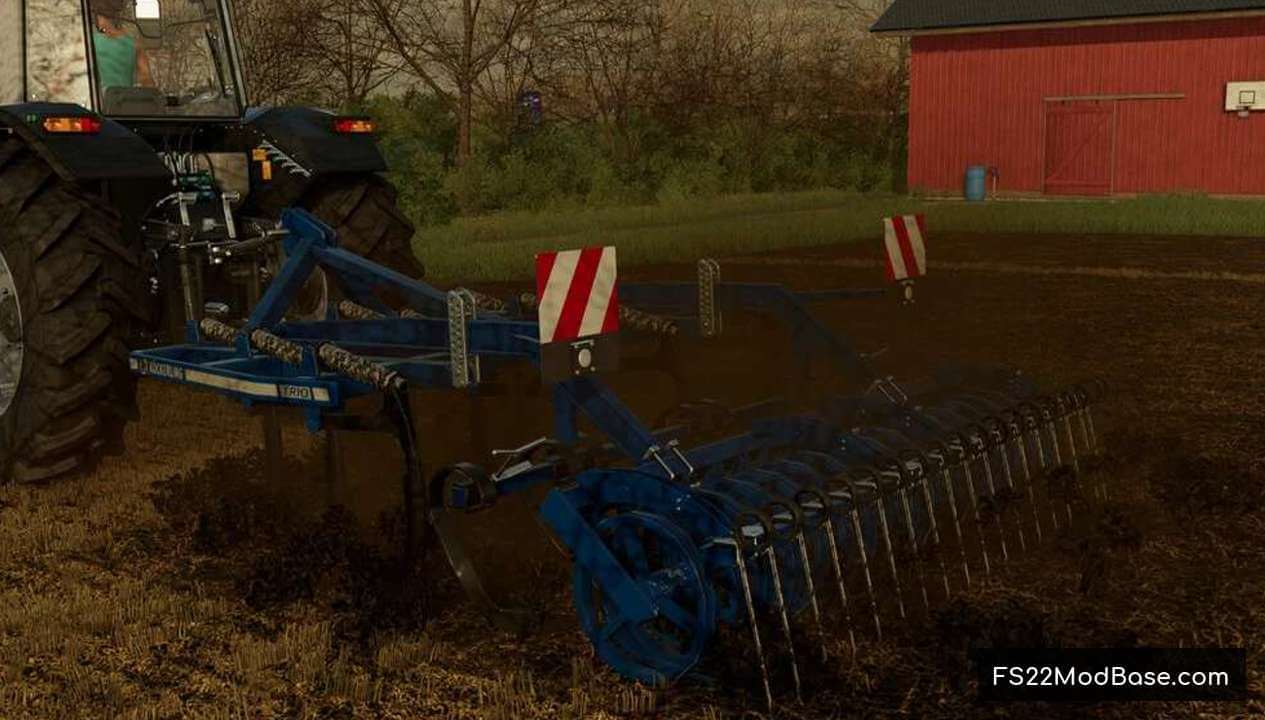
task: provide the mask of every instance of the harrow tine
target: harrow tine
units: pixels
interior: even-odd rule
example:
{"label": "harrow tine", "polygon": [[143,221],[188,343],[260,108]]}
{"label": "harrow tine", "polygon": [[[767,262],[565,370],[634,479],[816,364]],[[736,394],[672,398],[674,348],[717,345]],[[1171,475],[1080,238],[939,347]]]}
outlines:
{"label": "harrow tine", "polygon": [[[1074,436],[1071,425],[1071,415],[1075,415],[1081,431],[1081,442],[1080,455],[1088,461],[1094,454],[1085,421],[1085,415],[1088,410],[1087,397],[1078,389],[1073,389],[1066,394],[1067,402],[1070,409],[1068,414],[1065,418],[1069,440],[1073,447],[1076,447]],[[1108,500],[1106,484],[1101,480],[1094,485],[1095,496],[1104,503]]]}
{"label": "harrow tine", "polygon": [[[1050,406],[1052,401],[1048,398],[1043,398],[1039,405],[1042,420],[1042,424],[1049,433],[1050,442],[1054,459],[1055,467],[1062,467],[1063,463],[1056,426],[1055,413],[1051,411]],[[1073,512],[1071,501],[1069,484],[1064,493],[1064,502],[1069,530],[1073,524]]]}
{"label": "harrow tine", "polygon": [[[1016,495],[1015,472],[1011,466],[1011,449],[1008,441],[1006,427],[1001,420],[994,418],[992,422],[997,424],[997,453],[1002,459],[1002,477],[1006,478],[1006,489],[1011,494],[1012,500]],[[1015,506],[1015,528],[1020,536],[1020,552],[1027,553],[1027,541],[1023,532],[1023,512]]]}
{"label": "harrow tine", "polygon": [[861,577],[865,577],[865,594],[870,602],[870,612],[874,617],[874,638],[882,642],[883,638],[883,621],[879,619],[878,610],[878,599],[874,595],[874,578],[869,566],[869,550],[865,549],[865,534],[861,526],[860,497],[859,487],[852,473],[846,470],[837,477],[848,486],[848,503],[850,507],[848,514],[853,531],[853,538],[856,545],[856,557],[860,558],[861,568]]}
{"label": "harrow tine", "polygon": [[1087,421],[1087,416],[1089,412],[1089,398],[1081,388],[1075,388],[1070,393],[1081,434],[1082,440],[1086,451],[1086,455],[1092,457],[1096,450],[1094,441],[1091,437]]}
{"label": "harrow tine", "polygon": [[915,460],[919,468],[919,484],[928,518],[929,527],[934,548],[934,552],[942,579],[943,586],[946,600],[952,595],[948,573],[944,560],[942,539],[939,531],[934,502],[930,488],[931,461],[924,453],[914,453],[911,457]]}
{"label": "harrow tine", "polygon": [[868,598],[871,607],[876,633],[876,639],[882,641],[882,626],[873,584],[872,574],[869,563],[867,550],[865,544],[859,511],[857,506],[858,500],[854,490],[852,496],[850,516],[853,533],[863,571],[863,575]]}
{"label": "harrow tine", "polygon": [[823,523],[823,527],[827,535],[827,540],[836,580],[847,630],[850,647],[853,655],[857,653],[857,646],[846,585],[845,576],[834,528],[834,524],[829,512],[826,512]]}
{"label": "harrow tine", "polygon": [[[769,713],[774,714],[774,704],[769,675],[767,662],[763,648],[756,609],[751,588],[750,578],[744,555],[745,549],[743,539],[744,529],[741,524],[732,542],[734,546],[736,563],[752,633],[754,646],[761,675],[763,688]],[[767,528],[760,527],[762,531],[767,532]]]}
{"label": "harrow tine", "polygon": [[[1080,421],[1087,451],[1087,455],[1094,456],[1099,455],[1101,450],[1093,422],[1092,409],[1094,398],[1093,393],[1102,393],[1102,387],[1100,383],[1094,383],[1094,391],[1083,385],[1074,390],[1079,410],[1078,416]],[[1102,477],[1100,481],[1101,495],[1104,502],[1108,501],[1109,497],[1108,488],[1106,477]]]}
{"label": "harrow tine", "polygon": [[977,426],[972,429],[973,439],[977,441],[973,448],[975,457],[983,465],[986,486],[993,506],[994,519],[997,526],[999,543],[1003,562],[1009,562],[1008,547],[1006,541],[1002,507],[996,491],[989,453],[988,440],[984,429]]}
{"label": "harrow tine", "polygon": [[1063,462],[1061,454],[1060,445],[1055,424],[1054,413],[1051,411],[1048,398],[1043,398],[1039,408],[1043,427],[1048,431],[1051,450],[1055,466],[1061,466]]}
{"label": "harrow tine", "polygon": [[775,546],[771,543],[766,551],[772,579],[774,592],[777,603],[783,631],[787,644],[787,650],[791,666],[794,686],[797,701],[802,700],[802,692],[800,676],[795,652],[793,635],[790,623],[788,610],[784,595],[780,569],[776,557]]}
{"label": "harrow tine", "polygon": [[[1053,468],[1046,453],[1041,433],[1041,412],[1039,408],[1032,404],[1025,403],[1022,407],[1028,414],[1025,415],[1027,425],[1035,447],[1040,468],[1043,474],[1048,477]],[[1058,514],[1055,508],[1055,501],[1049,490],[1049,486],[1047,481],[1046,486],[1046,499],[1052,522],[1053,530],[1057,533],[1060,529],[1060,524]]]}
{"label": "harrow tine", "polygon": [[880,491],[875,495],[875,501],[878,511],[881,531],[887,555],[900,617],[904,621],[907,616],[895,553],[895,549],[891,537],[885,504]]}
{"label": "harrow tine", "polygon": [[1043,534],[1033,486],[1034,482],[1028,458],[1025,440],[1023,436],[1023,422],[1021,416],[1013,412],[1007,423],[1011,437],[1015,444],[1026,487],[1026,492],[1034,521],[1036,541],[1039,545],[1043,540]]}
{"label": "harrow tine", "polygon": [[971,579],[969,566],[953,484],[947,457],[948,449],[943,443],[937,442],[934,450],[939,453],[939,460],[941,468],[941,477],[943,481],[950,508],[958,547],[961,558],[965,587],[969,590],[971,586]]}
{"label": "harrow tine", "polygon": [[1060,396],[1056,401],[1061,418],[1063,422],[1070,458],[1074,472],[1079,477],[1081,470],[1078,455],[1078,449],[1073,434],[1071,422],[1071,410],[1066,400]]}
{"label": "harrow tine", "polygon": [[803,564],[806,587],[809,595],[811,611],[821,646],[821,655],[823,663],[828,659],[826,636],[822,622],[819,604],[815,591],[815,586],[811,561],[806,540],[802,531],[797,533],[797,543],[801,560]]}
{"label": "harrow tine", "polygon": [[898,484],[898,493],[902,508],[911,554],[911,561],[915,568],[915,574],[919,584],[925,612],[930,615],[930,603],[923,565],[920,559],[919,545],[912,518],[912,514],[907,491],[905,468],[897,464],[898,471],[894,473]]}
{"label": "harrow tine", "polygon": [[1084,419],[1086,423],[1091,451],[1098,452],[1100,448],[1093,420],[1092,411],[1092,404],[1087,396],[1084,406]]}
{"label": "harrow tine", "polygon": [[971,451],[967,439],[963,436],[959,435],[957,439],[961,456],[961,461],[959,466],[962,471],[971,503],[973,517],[977,530],[983,564],[986,575],[991,574],[991,565],[988,554],[986,541],[984,537],[983,524],[980,514],[978,499],[970,466],[971,462]]}
{"label": "harrow tine", "polygon": [[[998,418],[989,418],[992,430],[993,449],[997,451],[1001,461],[1002,473],[1011,500],[1015,491],[1015,485],[1009,458],[1004,425]],[[1021,553],[1027,553],[1026,541],[1021,514],[1019,510],[1014,508],[1014,517]]]}
{"label": "harrow tine", "polygon": [[1093,457],[1094,451],[1094,441],[1089,432],[1089,425],[1086,419],[1089,414],[1089,396],[1082,386],[1072,387],[1068,395],[1071,397],[1071,404],[1077,416],[1077,423],[1080,427],[1080,437],[1083,441],[1085,446],[1085,456]]}

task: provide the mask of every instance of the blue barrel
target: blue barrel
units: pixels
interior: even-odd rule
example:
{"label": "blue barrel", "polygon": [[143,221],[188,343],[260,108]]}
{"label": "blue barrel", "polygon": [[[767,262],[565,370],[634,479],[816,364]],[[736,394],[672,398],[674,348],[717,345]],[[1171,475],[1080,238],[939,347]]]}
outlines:
{"label": "blue barrel", "polygon": [[972,165],[967,168],[965,179],[965,197],[967,201],[980,202],[986,200],[987,196],[987,182],[988,170],[986,166],[978,165]]}

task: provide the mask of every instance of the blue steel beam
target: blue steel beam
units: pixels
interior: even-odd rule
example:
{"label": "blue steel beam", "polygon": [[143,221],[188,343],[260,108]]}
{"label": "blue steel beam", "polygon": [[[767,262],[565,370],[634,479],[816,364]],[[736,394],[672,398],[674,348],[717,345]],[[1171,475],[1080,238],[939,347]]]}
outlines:
{"label": "blue steel beam", "polygon": [[[555,386],[555,400],[564,396],[574,407],[583,411],[596,426],[623,452],[633,461],[642,462],[651,447],[656,445],[654,435],[611,390],[593,378],[588,376],[572,378]],[[559,403],[554,402],[557,413]],[[571,433],[573,442],[575,433]]]}
{"label": "blue steel beam", "polygon": [[[750,311],[772,315],[784,324],[801,345],[803,353],[822,351],[851,376],[863,381],[873,381],[878,375],[867,360],[843,337],[833,332],[813,316],[806,307],[806,302],[870,298],[882,295],[884,291],[866,289],[821,291],[797,293],[777,284],[757,283],[718,283],[715,290],[715,301],[722,310]],[[693,315],[697,310],[697,286],[689,284],[663,283],[621,285],[619,290],[621,302],[670,315]]]}
{"label": "blue steel beam", "polygon": [[[449,324],[446,318],[401,318],[393,317],[374,320],[348,320],[288,323],[277,326],[275,334],[291,340],[313,342],[355,343],[363,346],[382,345],[413,346],[420,352],[447,352],[449,340]],[[538,327],[535,323],[500,319],[476,319],[467,324],[467,341],[471,354],[509,356],[535,361],[539,354]]]}
{"label": "blue steel beam", "polygon": [[313,251],[321,266],[333,271],[340,277],[350,278],[366,287],[377,289],[389,288],[399,293],[412,308],[421,312],[431,312],[437,314],[446,314],[447,294],[433,287],[345,250],[327,247],[315,247]]}

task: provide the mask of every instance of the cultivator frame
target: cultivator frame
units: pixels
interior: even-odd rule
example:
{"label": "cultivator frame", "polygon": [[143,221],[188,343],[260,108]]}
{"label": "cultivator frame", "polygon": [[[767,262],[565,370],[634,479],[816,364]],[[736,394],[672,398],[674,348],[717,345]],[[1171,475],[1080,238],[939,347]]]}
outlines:
{"label": "cultivator frame", "polygon": [[[933,595],[948,595],[1010,559],[1012,542],[1022,549],[1075,520],[1082,464],[1100,448],[1090,409],[1102,390],[1094,383],[1043,396],[1025,377],[1005,371],[952,371],[915,387],[878,375],[868,358],[811,316],[808,302],[879,297],[883,289],[795,293],[779,285],[721,282],[719,264],[702,260],[697,284],[624,284],[618,290],[628,324],[648,332],[710,338],[721,333],[724,314],[749,310],[771,315],[790,330],[797,357],[823,356],[869,389],[801,413],[767,416],[776,404],[764,403],[733,412],[695,405],[745,429],[689,447],[681,443],[684,426],[655,430],[642,423],[598,377],[584,374],[552,385],[554,436],[499,454],[503,462],[495,472],[473,464],[452,465],[425,482],[407,397],[408,387],[476,388],[492,365],[507,361],[539,363],[540,347],[530,296],[507,303],[466,290],[444,292],[339,249],[333,232],[306,212],[291,209],[283,215],[287,261],[244,326],[235,329],[211,319],[191,327],[188,344],[133,352],[131,362],[136,373],[213,390],[251,405],[298,407],[313,430],[367,425],[342,413],[348,399],[373,393],[385,398],[378,426],[395,431],[406,460],[404,485],[410,559],[422,524],[430,522],[465,588],[502,620],[513,618],[494,606],[445,520],[452,513],[487,509],[499,498],[543,485],[551,486],[538,514],[574,561],[573,592],[580,623],[601,658],[624,676],[650,685],[673,681],[695,670],[722,625],[748,629],[769,707],[775,702],[766,651],[780,644],[797,696],[802,690],[792,624],[806,614],[826,654],[825,596],[836,595],[852,649],[864,625],[884,633],[883,597],[891,596],[899,621],[910,617],[908,594],[929,611]],[[322,321],[286,322],[288,305],[319,266],[347,298]],[[603,468],[582,455],[577,419],[582,413],[621,458]],[[405,301],[407,309],[393,312],[376,295],[385,288]],[[782,635],[776,644],[761,628],[771,619]]]}

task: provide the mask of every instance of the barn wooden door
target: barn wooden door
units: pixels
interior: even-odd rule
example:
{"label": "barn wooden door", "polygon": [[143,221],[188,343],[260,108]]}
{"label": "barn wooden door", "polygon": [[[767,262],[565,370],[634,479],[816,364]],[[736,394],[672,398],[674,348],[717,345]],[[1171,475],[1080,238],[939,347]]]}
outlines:
{"label": "barn wooden door", "polygon": [[1049,194],[1076,195],[1110,195],[1113,190],[1115,107],[1113,102],[1101,101],[1047,102],[1045,125],[1045,192]]}

